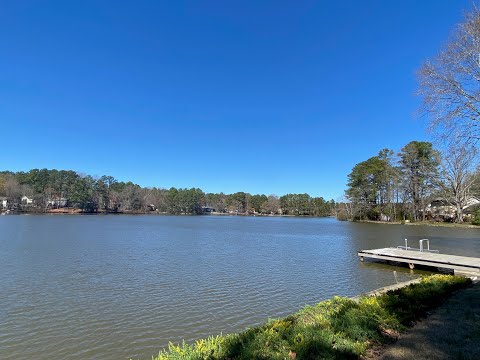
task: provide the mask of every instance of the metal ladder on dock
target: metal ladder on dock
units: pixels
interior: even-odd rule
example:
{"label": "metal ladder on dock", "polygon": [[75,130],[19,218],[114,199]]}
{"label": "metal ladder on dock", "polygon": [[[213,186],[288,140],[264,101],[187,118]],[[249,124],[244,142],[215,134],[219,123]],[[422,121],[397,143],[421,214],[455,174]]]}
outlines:
{"label": "metal ladder on dock", "polygon": [[[409,250],[414,251],[426,252],[435,253],[439,253],[439,251],[437,250],[431,250],[429,244],[429,239],[420,239],[419,242],[419,248],[415,248],[411,247],[408,246],[408,239],[405,238],[405,246],[397,246],[397,249]],[[424,245],[425,241],[427,245],[427,248],[425,249]]]}
{"label": "metal ladder on dock", "polygon": [[[415,251],[433,253],[439,253],[439,251],[437,250],[431,250],[430,247],[429,243],[429,239],[420,239],[419,242],[419,248],[415,248],[411,247],[408,246],[408,240],[409,239],[405,238],[405,246],[397,246],[397,249],[407,250],[411,251]],[[412,263],[409,263],[409,268],[413,270],[416,266]],[[427,247],[425,250],[424,246],[424,243],[426,242]]]}

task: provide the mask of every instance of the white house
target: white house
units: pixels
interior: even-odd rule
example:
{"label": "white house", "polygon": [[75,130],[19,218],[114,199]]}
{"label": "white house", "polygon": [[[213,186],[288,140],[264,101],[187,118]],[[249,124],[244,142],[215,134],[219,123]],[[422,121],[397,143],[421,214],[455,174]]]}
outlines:
{"label": "white house", "polygon": [[8,199],[5,197],[0,197],[0,202],[1,204],[3,209],[7,209],[8,207]]}
{"label": "white house", "polygon": [[32,205],[33,203],[33,199],[28,197],[24,195],[21,199],[22,204],[27,205]]}
{"label": "white house", "polygon": [[466,205],[462,208],[465,209],[466,209],[480,204],[480,199],[479,199],[476,197],[470,197],[467,201]]}

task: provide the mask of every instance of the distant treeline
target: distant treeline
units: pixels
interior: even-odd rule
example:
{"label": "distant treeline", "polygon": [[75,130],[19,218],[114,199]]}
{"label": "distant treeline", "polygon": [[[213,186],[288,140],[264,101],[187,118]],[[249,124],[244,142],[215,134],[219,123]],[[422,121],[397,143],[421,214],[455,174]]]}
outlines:
{"label": "distant treeline", "polygon": [[88,175],[83,175],[71,170],[33,169],[27,172],[14,172],[6,171],[0,172],[0,196],[2,200],[3,210],[26,212],[45,212],[60,208],[73,208],[90,213],[100,212],[117,213],[125,212],[132,213],[154,212],[172,214],[193,214],[212,213],[283,215],[308,216],[330,216],[335,210],[335,201],[325,201],[322,197],[312,197],[307,194],[289,194],[279,197],[275,195],[251,194],[240,191],[232,194],[216,193],[205,193],[199,188],[184,189],[180,188],[145,188],[131,182],[121,182],[110,176],[95,177]]}

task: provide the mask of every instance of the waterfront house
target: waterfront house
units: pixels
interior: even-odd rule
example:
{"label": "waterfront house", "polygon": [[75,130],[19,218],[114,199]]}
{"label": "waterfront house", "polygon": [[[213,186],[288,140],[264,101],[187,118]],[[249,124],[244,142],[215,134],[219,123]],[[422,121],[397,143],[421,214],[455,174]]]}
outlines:
{"label": "waterfront house", "polygon": [[147,206],[147,210],[150,211],[156,211],[157,209],[155,205],[153,204],[148,204]]}
{"label": "waterfront house", "polygon": [[52,207],[59,208],[66,207],[68,202],[69,201],[65,198],[53,198],[55,199],[51,199],[47,200],[47,206]]}
{"label": "waterfront house", "polygon": [[215,212],[215,208],[205,206],[201,208],[201,212],[204,214],[212,214],[210,213]]}
{"label": "waterfront house", "polygon": [[[437,198],[432,201],[426,208],[426,214],[428,218],[437,219],[441,219],[449,221],[454,219],[456,215],[456,208],[455,204],[446,200],[441,198]],[[468,199],[466,204],[462,207],[464,214],[468,214],[472,210],[480,206],[480,199],[473,196]]]}
{"label": "waterfront house", "polygon": [[33,199],[28,197],[24,195],[21,199],[21,203],[24,205],[32,205],[33,203]]}
{"label": "waterfront house", "polygon": [[465,209],[469,209],[476,206],[480,205],[480,199],[477,197],[472,196],[472,197],[469,198],[465,207],[463,208]]}
{"label": "waterfront house", "polygon": [[8,198],[4,197],[0,197],[0,204],[2,205],[2,209],[8,209]]}

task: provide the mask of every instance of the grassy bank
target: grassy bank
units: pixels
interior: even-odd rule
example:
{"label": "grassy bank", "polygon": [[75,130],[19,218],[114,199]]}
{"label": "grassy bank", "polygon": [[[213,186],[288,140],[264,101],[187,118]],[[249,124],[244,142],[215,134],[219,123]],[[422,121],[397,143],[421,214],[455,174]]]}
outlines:
{"label": "grassy bank", "polygon": [[471,284],[469,279],[447,275],[434,275],[424,278],[420,282],[374,297],[363,297],[356,301],[348,298],[336,297],[313,306],[308,306],[293,315],[280,319],[272,320],[261,326],[252,328],[240,333],[213,337],[198,341],[193,344],[169,345],[168,350],[164,350],[153,360],[242,359],[354,359],[366,354],[369,349],[389,342],[414,322],[424,316],[428,310],[436,307],[455,291]]}

